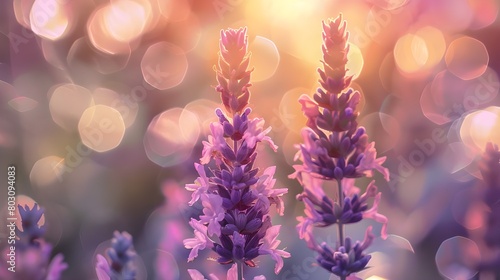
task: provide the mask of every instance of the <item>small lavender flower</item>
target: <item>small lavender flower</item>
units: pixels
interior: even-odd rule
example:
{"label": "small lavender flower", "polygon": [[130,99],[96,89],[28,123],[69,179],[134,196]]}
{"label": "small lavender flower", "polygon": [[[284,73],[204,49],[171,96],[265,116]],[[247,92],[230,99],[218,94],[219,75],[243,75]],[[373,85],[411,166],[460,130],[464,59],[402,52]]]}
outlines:
{"label": "small lavender flower", "polygon": [[125,231],[121,233],[115,230],[113,239],[111,241],[111,247],[106,250],[107,257],[109,258],[109,262],[104,256],[97,254],[97,261],[95,269],[99,280],[136,280],[136,267],[134,261],[136,254],[133,245],[132,236]]}
{"label": "small lavender flower", "polygon": [[[367,187],[365,192],[360,196],[360,189],[354,186],[354,178],[371,177],[376,169],[389,181],[389,171],[382,166],[386,157],[377,158],[377,153],[373,142],[368,142],[368,137],[364,128],[358,125],[356,107],[360,100],[360,94],[349,87],[352,77],[346,75],[347,54],[349,50],[347,42],[346,24],[341,17],[323,23],[323,69],[318,69],[320,76],[319,82],[321,86],[314,95],[312,100],[308,95],[302,95],[298,100],[307,119],[306,127],[302,129],[303,144],[298,145],[299,151],[295,158],[302,160],[302,165],[294,165],[295,173],[289,177],[297,179],[305,191],[298,195],[297,199],[304,202],[306,216],[297,218],[299,222],[297,228],[300,238],[305,239],[310,248],[319,253],[318,262],[321,266],[342,279],[353,278],[355,273],[364,269],[371,257],[362,253],[370,244],[373,236],[369,227],[363,243],[356,242],[354,247],[350,238],[344,238],[344,225],[358,222],[365,218],[370,218],[382,224],[382,238],[386,237],[387,218],[378,212],[378,206],[381,196],[373,180]],[[317,245],[314,239],[313,227],[326,227],[334,224],[338,225],[339,233],[337,248],[333,249],[326,244]],[[334,199],[327,196],[322,186],[323,181],[336,180],[338,188],[338,196]],[[369,200],[373,200],[372,207],[369,206]]]}
{"label": "small lavender flower", "polygon": [[[16,231],[17,239],[15,244],[16,248],[16,262],[15,273],[8,272],[4,276],[3,269],[0,272],[0,279],[21,279],[44,280],[48,279],[55,280],[60,279],[63,271],[67,268],[67,264],[63,262],[64,258],[62,254],[58,254],[51,259],[52,250],[52,246],[43,239],[46,229],[45,225],[41,226],[38,225],[44,213],[44,209],[35,203],[31,209],[28,205],[23,206],[18,205],[22,228],[16,227]],[[2,255],[7,255],[2,252]]]}
{"label": "small lavender flower", "polygon": [[486,188],[483,200],[490,210],[487,215],[486,221],[487,221],[484,239],[485,242],[488,247],[495,252],[496,256],[490,259],[484,260],[479,265],[479,270],[487,270],[494,271],[500,277],[500,152],[498,146],[491,143],[487,143],[485,152],[480,163],[480,168]]}
{"label": "small lavender flower", "polygon": [[[199,251],[209,248],[216,252],[219,256],[217,260],[220,264],[236,264],[239,275],[243,263],[250,267],[256,267],[254,259],[261,255],[270,255],[276,263],[275,271],[277,275],[283,266],[283,257],[288,258],[290,253],[277,249],[281,241],[276,240],[280,226],[272,226],[269,212],[271,205],[275,204],[279,214],[283,215],[284,209],[282,195],[287,193],[287,189],[274,189],[275,179],[273,179],[276,167],[268,167],[259,176],[259,169],[253,167],[257,155],[256,150],[258,142],[266,142],[275,152],[277,147],[267,134],[272,128],[264,128],[264,120],[260,118],[250,118],[251,109],[247,107],[250,95],[248,90],[251,70],[247,70],[250,56],[247,50],[247,42],[246,29],[241,28],[237,30],[231,29],[221,31],[220,52],[216,75],[219,85],[215,88],[221,95],[222,102],[228,114],[218,108],[215,112],[219,120],[210,125],[211,132],[204,144],[202,156],[200,160],[201,164],[194,163],[199,176],[193,184],[187,184],[186,189],[193,192],[190,206],[201,199],[204,213],[198,219],[192,219],[189,223],[194,230],[194,238],[184,239],[184,246],[191,251],[187,261],[191,261],[197,256]],[[209,168],[209,176],[204,167],[214,159],[215,168]],[[191,275],[199,275],[192,270]]]}
{"label": "small lavender flower", "polygon": [[19,213],[21,217],[22,231],[17,227],[16,234],[22,243],[33,246],[37,245],[38,240],[44,236],[46,229],[44,225],[40,226],[38,224],[40,220],[44,213],[43,209],[39,207],[39,206],[36,202],[31,210],[27,204],[24,208],[19,204],[18,207]]}

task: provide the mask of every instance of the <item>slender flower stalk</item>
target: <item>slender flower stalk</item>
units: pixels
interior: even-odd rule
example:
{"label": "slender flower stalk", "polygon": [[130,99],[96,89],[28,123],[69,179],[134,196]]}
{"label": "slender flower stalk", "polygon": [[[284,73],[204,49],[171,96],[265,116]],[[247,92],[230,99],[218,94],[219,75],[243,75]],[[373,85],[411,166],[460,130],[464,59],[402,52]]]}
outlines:
{"label": "slender flower stalk", "polygon": [[[52,250],[52,246],[43,239],[46,231],[45,225],[39,226],[40,220],[44,214],[44,209],[39,207],[39,205],[35,203],[31,209],[28,205],[23,206],[18,205],[18,208],[21,220],[21,228],[17,227],[15,228],[17,239],[14,243],[8,243],[14,245],[16,250],[14,252],[15,260],[13,270],[4,269],[0,264],[0,279],[21,279],[44,280],[46,279],[57,280],[61,279],[62,272],[67,268],[67,264],[63,262],[64,258],[62,254],[58,254],[51,259]],[[2,256],[8,256],[9,252],[6,253],[2,252]]]}
{"label": "slender flower stalk", "polygon": [[[274,166],[266,168],[261,174],[258,168],[253,168],[257,155],[256,151],[258,143],[265,142],[276,152],[277,147],[268,135],[271,128],[264,128],[264,120],[260,118],[250,118],[251,109],[247,107],[249,100],[250,75],[252,70],[248,70],[250,55],[247,49],[246,29],[241,28],[237,30],[231,29],[221,31],[219,62],[215,68],[218,85],[216,89],[220,94],[226,113],[221,108],[215,111],[219,121],[210,124],[211,134],[205,142],[200,163],[194,163],[199,176],[193,184],[187,184],[186,189],[192,192],[191,206],[200,199],[203,206],[203,214],[197,219],[192,219],[189,223],[194,230],[194,237],[183,240],[186,249],[191,249],[188,260],[191,261],[198,256],[199,251],[208,248],[216,252],[219,256],[217,260],[220,264],[234,264],[229,271],[239,279],[243,279],[243,267],[256,267],[254,259],[261,255],[269,255],[276,262],[275,271],[277,275],[283,266],[283,258],[288,258],[291,254],[277,248],[281,242],[276,239],[281,226],[271,224],[270,207],[274,204],[279,214],[283,215],[284,207],[281,195],[287,193],[287,189],[275,189]],[[193,277],[199,273],[190,272],[193,279],[203,279]],[[206,166],[211,164],[207,171]]]}
{"label": "slender flower stalk", "polygon": [[497,278],[500,277],[500,152],[498,146],[491,143],[487,143],[485,152],[480,163],[480,169],[483,177],[484,183],[486,187],[484,191],[483,201],[488,206],[489,210],[486,217],[486,228],[484,236],[484,242],[492,252],[492,257],[485,259],[479,264],[478,269],[481,271],[489,271],[495,274]]}
{"label": "slender flower stalk", "polygon": [[95,269],[99,280],[135,280],[137,272],[134,260],[136,257],[136,253],[133,247],[133,243],[132,236],[125,231],[121,233],[115,230],[114,235],[111,241],[111,247],[106,250],[107,259],[98,253]]}
{"label": "slender flower stalk", "polygon": [[[355,273],[365,269],[370,257],[362,252],[371,244],[374,237],[371,226],[367,229],[364,241],[353,243],[349,237],[345,237],[344,227],[349,224],[358,222],[365,218],[370,218],[383,224],[381,237],[386,238],[387,218],[378,212],[378,206],[381,196],[372,180],[362,195],[354,183],[356,178],[372,176],[374,169],[384,175],[385,179],[389,181],[389,171],[382,166],[386,157],[377,158],[374,142],[368,142],[368,137],[364,128],[359,126],[356,120],[359,114],[356,107],[361,97],[358,92],[349,87],[352,77],[346,75],[346,65],[349,48],[345,22],[340,15],[337,19],[323,22],[322,68],[318,69],[320,86],[312,98],[303,94],[299,99],[303,112],[307,118],[306,127],[301,130],[303,143],[298,146],[299,150],[296,156],[303,164],[294,166],[295,172],[290,177],[298,180],[305,190],[296,197],[305,204],[305,217],[297,217],[299,223],[297,227],[300,238],[305,240],[310,248],[320,254],[316,260],[324,268],[342,279],[353,278]],[[337,224],[338,238],[336,248],[331,248],[327,243],[317,244],[313,232],[313,227],[326,227]],[[331,180],[337,183],[337,197],[333,198],[328,197],[323,189],[322,182]],[[369,207],[369,201],[373,199],[372,207]]]}

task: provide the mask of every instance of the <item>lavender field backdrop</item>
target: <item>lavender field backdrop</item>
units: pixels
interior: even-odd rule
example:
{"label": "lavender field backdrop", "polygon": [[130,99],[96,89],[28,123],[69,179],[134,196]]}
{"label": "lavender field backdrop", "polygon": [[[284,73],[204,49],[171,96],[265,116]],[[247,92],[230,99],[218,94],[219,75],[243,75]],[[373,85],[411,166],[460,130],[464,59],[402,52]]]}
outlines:
{"label": "lavender field backdrop", "polygon": [[[338,246],[338,227],[353,241],[368,241],[351,250],[361,253],[348,261],[369,261],[364,270],[351,267],[351,277],[374,280],[453,279],[500,279],[500,94],[500,37],[499,0],[44,0],[0,0],[0,187],[0,279],[203,279],[211,274],[223,280],[241,266],[247,279],[347,279],[339,276],[341,254],[327,255]],[[329,203],[347,194],[337,193],[337,184],[355,181],[347,202]],[[16,237],[16,273],[8,271],[11,234]],[[233,249],[253,236],[258,244],[244,252]],[[238,224],[238,215],[244,212],[260,221]],[[349,140],[329,143],[330,135],[348,136]],[[344,35],[341,21],[332,21],[341,14],[347,25]],[[16,197],[13,217],[9,209],[10,197]],[[216,185],[225,186],[229,194],[212,189]],[[335,107],[339,115],[320,114]],[[10,218],[15,218],[16,226],[9,229]],[[315,180],[322,180],[324,196]],[[333,167],[324,162],[325,157],[335,163]]]}

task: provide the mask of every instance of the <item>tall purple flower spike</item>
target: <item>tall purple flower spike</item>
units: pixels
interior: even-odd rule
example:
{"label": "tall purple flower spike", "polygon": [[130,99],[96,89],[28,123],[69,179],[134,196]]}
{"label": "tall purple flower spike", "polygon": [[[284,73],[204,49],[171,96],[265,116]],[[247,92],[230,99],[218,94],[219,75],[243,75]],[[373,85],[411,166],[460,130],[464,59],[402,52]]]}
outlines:
{"label": "tall purple flower spike", "polygon": [[[15,272],[9,271],[3,267],[6,262],[2,261],[0,265],[0,279],[10,280],[11,279],[21,279],[44,280],[46,279],[57,280],[61,279],[61,274],[67,267],[62,254],[57,254],[51,260],[52,250],[52,246],[44,240],[44,237],[46,229],[45,225],[41,226],[38,225],[44,213],[44,209],[35,203],[31,209],[28,205],[23,206],[18,205],[18,210],[20,215],[22,228],[15,227],[17,239],[15,245],[16,250],[15,255],[16,259]],[[2,252],[2,256],[7,256],[8,252]]]}
{"label": "tall purple flower spike", "polygon": [[[312,98],[303,94],[299,99],[304,114],[307,118],[306,127],[302,129],[303,143],[297,146],[299,150],[295,159],[302,161],[302,165],[294,165],[295,172],[288,177],[298,180],[305,190],[296,199],[304,202],[306,216],[297,218],[299,222],[297,229],[301,239],[305,239],[309,247],[319,253],[318,260],[319,265],[342,279],[353,278],[355,273],[365,269],[370,257],[362,252],[369,246],[374,237],[369,226],[364,241],[353,244],[350,238],[344,238],[344,225],[358,222],[365,218],[370,218],[382,224],[382,237],[386,238],[387,218],[378,212],[378,206],[381,196],[372,180],[362,195],[354,183],[356,178],[372,176],[374,170],[380,172],[389,181],[389,171],[381,165],[385,162],[385,157],[378,158],[374,142],[369,142],[365,129],[357,124],[358,113],[356,107],[361,98],[360,93],[349,87],[352,77],[346,75],[347,56],[349,49],[346,24],[341,15],[336,19],[323,22],[322,69],[318,69],[320,86]],[[326,227],[334,224],[338,226],[338,243],[334,250],[327,243],[317,244],[314,238],[313,228],[318,227]],[[328,197],[322,187],[323,181],[336,180],[338,188],[338,196],[334,198]]]}
{"label": "tall purple flower spike", "polygon": [[[242,275],[243,264],[252,267],[256,266],[254,259],[261,255],[269,255],[276,262],[275,271],[277,275],[283,266],[283,258],[288,258],[291,254],[277,248],[281,242],[277,238],[281,226],[271,224],[270,207],[274,204],[279,214],[283,216],[284,206],[281,195],[287,193],[287,189],[275,189],[274,166],[266,168],[263,172],[253,166],[257,155],[256,150],[258,143],[265,142],[276,152],[277,147],[267,134],[272,128],[264,128],[264,120],[260,118],[250,118],[251,109],[247,107],[250,95],[248,90],[251,70],[248,69],[250,55],[247,51],[247,42],[246,29],[241,28],[237,30],[231,29],[221,31],[219,62],[215,69],[219,84],[216,88],[220,95],[227,114],[218,108],[215,112],[219,120],[210,124],[211,134],[203,143],[204,147],[200,163],[195,163],[195,167],[199,175],[194,184],[187,184],[186,189],[192,192],[191,206],[200,199],[203,206],[203,213],[198,219],[191,219],[190,224],[194,230],[194,237],[183,240],[185,247],[191,250],[188,261],[192,261],[200,250],[210,248],[218,254],[217,261],[221,264],[237,264],[238,275]],[[205,165],[212,163],[207,172]],[[200,275],[192,270],[191,275]]]}
{"label": "tall purple flower spike", "polygon": [[487,215],[486,220],[486,227],[484,238],[485,244],[492,250],[496,251],[494,256],[488,259],[483,260],[479,265],[479,270],[488,270],[494,272],[498,278],[500,275],[500,152],[498,146],[491,143],[487,143],[485,152],[480,163],[480,168],[486,188],[484,194],[483,200],[490,210]]}

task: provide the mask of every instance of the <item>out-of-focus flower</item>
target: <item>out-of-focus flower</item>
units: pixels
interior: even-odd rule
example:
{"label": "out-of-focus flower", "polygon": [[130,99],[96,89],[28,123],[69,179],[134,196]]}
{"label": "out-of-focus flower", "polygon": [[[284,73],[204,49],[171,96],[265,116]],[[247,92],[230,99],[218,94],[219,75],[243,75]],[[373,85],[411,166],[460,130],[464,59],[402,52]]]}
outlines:
{"label": "out-of-focus flower", "polygon": [[134,260],[136,257],[136,253],[133,247],[133,243],[132,236],[125,231],[121,233],[115,230],[113,239],[111,241],[111,247],[106,250],[106,254],[109,260],[99,254],[96,256],[97,260],[95,268],[99,280],[132,280],[136,279],[136,273],[137,275],[136,267]]}
{"label": "out-of-focus flower", "polygon": [[[367,187],[365,192],[360,196],[360,190],[354,186],[354,179],[361,177],[373,177],[373,169],[381,173],[389,181],[389,171],[382,166],[386,158],[382,157],[378,158],[374,142],[369,143],[365,129],[358,126],[357,119],[359,113],[356,108],[360,100],[360,94],[349,87],[352,77],[346,76],[346,67],[348,51],[346,25],[341,16],[336,19],[323,22],[323,69],[319,69],[321,88],[318,88],[312,99],[306,95],[302,95],[299,99],[304,114],[307,118],[306,126],[301,132],[303,143],[298,145],[299,151],[294,159],[302,161],[302,165],[294,165],[295,172],[289,176],[299,181],[305,190],[296,197],[305,204],[305,216],[296,218],[299,222],[297,228],[300,238],[305,239],[309,248],[319,253],[318,261],[321,266],[342,279],[353,278],[355,273],[364,269],[371,257],[363,253],[373,238],[370,227],[363,243],[358,242],[353,246],[350,238],[344,238],[344,225],[356,223],[365,218],[370,218],[383,224],[381,236],[386,239],[387,217],[377,212],[381,195],[373,181]],[[339,227],[339,239],[335,251],[326,243],[317,246],[313,231],[315,227],[326,227],[335,224]],[[337,181],[338,197],[330,198],[323,189],[322,183],[327,180]],[[373,199],[372,207],[369,207],[369,199]]]}
{"label": "out-of-focus flower", "polygon": [[372,243],[374,237],[371,231],[371,227],[368,227],[366,233],[364,241],[362,243],[358,241],[352,247],[352,241],[348,236],[345,240],[344,245],[340,246],[334,251],[328,244],[324,243],[318,246],[316,250],[320,253],[317,259],[319,264],[324,268],[334,274],[341,277],[346,277],[354,273],[364,270],[371,257],[370,255],[366,255],[362,252]]}
{"label": "out-of-focus flower", "polygon": [[[203,213],[198,220],[194,219],[190,221],[195,237],[183,240],[185,247],[191,250],[187,261],[192,261],[201,249],[210,248],[218,254],[217,261],[221,264],[235,264],[228,272],[228,279],[237,279],[237,267],[245,264],[250,267],[256,267],[254,259],[260,255],[270,255],[276,262],[275,272],[277,275],[283,266],[283,257],[288,258],[290,253],[277,249],[280,242],[277,238],[280,226],[272,226],[269,211],[271,205],[275,204],[279,214],[283,215],[284,207],[282,197],[288,189],[275,189],[275,167],[267,167],[260,176],[258,169],[253,167],[257,155],[256,148],[259,143],[266,142],[275,152],[277,147],[267,134],[272,128],[265,128],[263,118],[249,118],[252,109],[246,108],[250,95],[248,89],[251,71],[247,70],[250,56],[247,51],[246,29],[229,29],[221,33],[219,62],[216,71],[219,84],[216,89],[221,93],[222,100],[229,117],[220,108],[215,111],[219,121],[211,124],[211,133],[208,142],[204,142],[203,156],[200,160],[201,164],[194,164],[200,176],[193,184],[187,184],[186,189],[193,192],[190,204],[202,199]],[[189,270],[192,279],[204,279],[199,271]],[[210,176],[205,171],[205,166],[214,160],[215,168],[210,168]]]}
{"label": "out-of-focus flower", "polygon": [[[15,246],[15,261],[13,266],[8,263],[10,256],[7,254],[13,254],[9,250],[9,245],[2,253],[5,259],[0,266],[0,279],[4,279],[8,280],[12,279],[53,280],[59,280],[62,273],[67,267],[62,254],[57,254],[51,260],[52,246],[43,239],[47,227],[38,225],[40,220],[44,213],[44,209],[35,203],[31,209],[28,205],[23,206],[17,205],[21,219],[22,230],[16,227],[16,234],[18,238],[14,244],[8,243]],[[7,268],[12,266],[15,272],[9,271]],[[9,266],[5,267],[5,263]]]}
{"label": "out-of-focus flower", "polygon": [[40,226],[38,224],[41,218],[44,213],[43,209],[39,207],[39,205],[35,203],[31,209],[26,204],[23,208],[20,204],[18,207],[19,213],[21,217],[22,231],[17,228],[16,234],[20,239],[22,243],[26,243],[30,245],[35,245],[39,238],[42,238],[44,235],[46,230],[44,225]]}
{"label": "out-of-focus flower", "polygon": [[500,152],[498,146],[491,143],[487,143],[485,152],[480,163],[480,168],[486,188],[484,193],[483,200],[489,208],[489,211],[486,218],[486,228],[484,238],[484,240],[490,251],[493,251],[493,257],[483,260],[479,265],[479,270],[490,270],[500,274]]}

